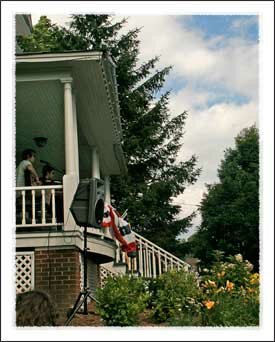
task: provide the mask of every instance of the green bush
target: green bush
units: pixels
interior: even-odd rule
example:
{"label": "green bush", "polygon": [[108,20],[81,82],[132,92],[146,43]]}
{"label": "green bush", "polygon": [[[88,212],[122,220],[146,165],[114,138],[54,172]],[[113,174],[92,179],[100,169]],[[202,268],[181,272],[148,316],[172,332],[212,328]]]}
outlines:
{"label": "green bush", "polygon": [[198,311],[193,311],[195,312],[189,311],[182,312],[177,315],[174,315],[169,318],[167,322],[169,326],[202,326],[203,324],[203,320],[202,313]]}
{"label": "green bush", "polygon": [[227,280],[234,284],[234,288],[246,287],[249,282],[252,269],[253,269],[253,265],[246,260],[244,262],[241,254],[238,254],[234,256],[229,256],[225,262],[220,261],[214,263],[212,267],[207,273],[202,276],[201,280],[209,279],[216,283],[217,287],[222,286],[226,286],[226,282]]}
{"label": "green bush", "polygon": [[200,290],[197,285],[197,279],[194,273],[190,273],[182,270],[180,271],[172,271],[162,274],[157,280],[153,280],[149,288],[150,294],[151,296],[150,301],[152,308],[152,319],[157,322],[164,322],[180,315],[199,315],[201,304],[198,299],[200,298]]}
{"label": "green bush", "polygon": [[242,256],[238,254],[234,256],[230,256],[226,262],[216,262],[211,269],[202,276],[200,285],[203,293],[202,325],[207,326],[254,326],[259,324],[259,273],[251,273],[253,266],[247,260],[243,261]]}
{"label": "green bush", "polygon": [[202,325],[207,326],[234,326],[238,327],[245,326],[259,326],[259,303],[252,299],[246,299],[239,296],[236,296],[225,293],[219,295],[216,302],[219,303],[212,308],[214,309],[208,310],[205,307],[202,317]]}
{"label": "green bush", "polygon": [[176,315],[172,315],[168,322],[171,326],[255,326],[259,325],[259,273],[252,273],[253,266],[247,260],[243,261],[242,255],[238,254],[228,258],[226,262],[217,261],[210,270],[204,270],[204,275],[200,276],[200,290],[195,300],[200,303],[200,312],[192,311],[187,312],[183,310]]}
{"label": "green bush", "polygon": [[193,273],[182,270],[178,271],[174,270],[165,273],[154,279],[133,278],[127,275],[115,278],[109,278],[104,288],[97,291],[97,296],[100,303],[97,307],[97,311],[108,326],[131,326],[138,325],[139,314],[150,311],[152,321],[159,323],[163,322],[171,326],[259,326],[259,287],[260,277],[258,273],[252,273],[253,266],[247,261],[243,261],[242,256],[239,254],[228,258],[227,262],[217,261],[210,270],[205,270],[199,278]]}
{"label": "green bush", "polygon": [[112,278],[108,278],[103,289],[98,289],[96,295],[99,302],[96,307],[96,311],[101,315],[101,317],[108,326],[135,326],[138,322],[138,314],[145,310],[149,296],[148,291],[146,291],[144,281],[139,278],[130,277],[127,275]]}

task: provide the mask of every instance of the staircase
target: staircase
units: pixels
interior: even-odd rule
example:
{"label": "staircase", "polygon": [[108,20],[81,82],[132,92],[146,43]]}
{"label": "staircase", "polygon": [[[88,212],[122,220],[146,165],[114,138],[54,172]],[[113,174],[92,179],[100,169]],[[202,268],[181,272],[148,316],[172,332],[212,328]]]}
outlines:
{"label": "staircase", "polygon": [[101,280],[102,284],[104,283],[104,279],[108,276],[113,276],[119,274],[129,273],[146,278],[154,278],[163,273],[173,269],[179,270],[180,269],[190,270],[191,266],[187,263],[146,239],[137,233],[134,233],[138,247],[137,253],[137,257],[133,259],[129,258],[121,249],[118,245],[116,252],[116,260],[112,263],[100,266]]}

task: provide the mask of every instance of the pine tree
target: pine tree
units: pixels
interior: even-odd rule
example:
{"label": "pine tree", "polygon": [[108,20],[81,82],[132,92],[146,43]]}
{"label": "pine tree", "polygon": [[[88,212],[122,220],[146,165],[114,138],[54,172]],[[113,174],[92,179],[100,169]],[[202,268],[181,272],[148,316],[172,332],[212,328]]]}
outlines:
{"label": "pine tree", "polygon": [[176,219],[181,208],[173,203],[172,198],[184,192],[186,186],[195,182],[200,172],[196,167],[197,160],[194,155],[188,161],[176,162],[177,155],[182,145],[183,129],[187,115],[186,111],[172,118],[168,110],[169,92],[161,91],[171,67],[166,67],[160,70],[155,69],[160,57],[154,57],[142,64],[138,64],[139,52],[139,42],[138,38],[139,28],[134,29],[124,34],[120,34],[120,30],[127,23],[126,19],[114,23],[111,17],[107,15],[73,15],[71,24],[69,29],[61,28],[51,24],[43,17],[35,27],[30,38],[20,38],[19,43],[24,50],[32,51],[33,45],[28,45],[28,41],[34,41],[38,35],[37,30],[43,34],[46,27],[51,34],[43,35],[44,40],[39,40],[38,48],[47,48],[46,51],[71,50],[99,50],[108,51],[115,60],[117,67],[116,71],[117,77],[122,125],[124,137],[123,146],[128,166],[128,174],[125,178],[112,176],[112,198],[114,206],[121,212],[128,209],[128,218],[134,230],[163,247],[177,254],[177,247],[179,243],[176,238],[181,233],[185,232],[190,226],[193,214],[183,219]]}

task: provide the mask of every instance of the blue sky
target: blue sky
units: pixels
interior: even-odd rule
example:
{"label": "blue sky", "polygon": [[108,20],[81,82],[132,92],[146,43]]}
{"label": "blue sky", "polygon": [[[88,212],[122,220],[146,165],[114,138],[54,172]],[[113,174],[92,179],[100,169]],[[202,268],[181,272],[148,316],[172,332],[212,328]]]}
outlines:
{"label": "blue sky", "polygon": [[[256,44],[258,43],[259,33],[258,16],[254,15],[191,15],[189,16],[180,16],[174,17],[179,24],[186,29],[197,32],[203,37],[203,40],[208,41],[217,37],[223,37],[222,41],[219,41],[211,48],[215,50],[222,50],[228,43],[231,39],[244,39],[247,43]],[[209,106],[222,102],[229,102],[239,104],[243,104],[249,102],[249,97],[238,93],[220,83],[218,84],[207,81],[198,80],[197,82],[193,82],[193,86],[197,91],[204,90],[215,91],[216,96],[213,97],[205,104]],[[164,89],[172,89],[176,93],[188,85],[188,81],[183,77],[177,77],[174,75],[168,78]],[[201,108],[201,106],[196,107]]]}
{"label": "blue sky", "polygon": [[[183,28],[185,31],[194,32],[201,37],[204,42],[212,42],[209,46],[209,51],[219,52],[226,48],[235,40],[240,40],[244,42],[249,46],[253,46],[258,45],[259,31],[258,16],[254,15],[191,15],[187,16],[179,16],[171,17],[179,24],[179,28]],[[220,81],[205,79],[199,77],[191,79],[184,77],[184,74],[177,74],[177,65],[173,64],[173,68],[175,71],[170,74],[161,93],[170,90],[174,94],[178,94],[185,88],[192,87],[193,91],[200,93],[209,93],[209,98],[203,103],[194,103],[193,108],[197,110],[201,110],[212,107],[216,104],[223,103],[241,105],[248,104],[252,98],[247,94],[234,89],[231,85],[228,86],[224,81]],[[186,44],[183,39],[182,44]],[[236,79],[238,77],[236,72]]]}
{"label": "blue sky", "polygon": [[[194,15],[190,16],[186,23],[186,20],[184,25],[185,25],[191,29],[200,30],[203,34],[205,39],[213,38],[218,35],[222,35],[226,38],[234,37],[238,37],[241,35],[246,39],[254,42],[258,40],[259,35],[258,20],[258,16],[254,15],[227,15]],[[180,23],[182,16],[177,17]]]}

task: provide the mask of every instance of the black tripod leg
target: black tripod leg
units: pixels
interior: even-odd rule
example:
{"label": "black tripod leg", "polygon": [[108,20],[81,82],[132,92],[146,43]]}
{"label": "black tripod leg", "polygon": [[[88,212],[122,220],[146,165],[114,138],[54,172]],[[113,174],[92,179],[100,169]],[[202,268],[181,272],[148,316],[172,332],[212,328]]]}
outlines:
{"label": "black tripod leg", "polygon": [[83,299],[82,303],[84,303],[84,308],[83,312],[86,316],[88,313],[88,309],[87,304],[88,306],[87,299],[89,295],[89,294],[88,290],[85,294],[84,298]]}
{"label": "black tripod leg", "polygon": [[72,312],[74,312],[75,308],[76,308],[79,301],[83,293],[81,292],[80,292],[75,302],[74,306],[71,311]]}
{"label": "black tripod leg", "polygon": [[88,294],[88,297],[92,300],[93,300],[97,303],[99,304],[99,301],[94,297],[90,294]]}
{"label": "black tripod leg", "polygon": [[[84,296],[82,300],[78,303],[76,301],[76,303],[72,312],[69,318],[66,320],[65,325],[65,326],[68,325],[75,315],[82,305],[87,299],[89,295],[88,291]],[[87,309],[85,312],[85,306],[84,308],[84,314],[88,314]],[[84,294],[84,293],[80,293],[79,298],[78,296],[78,300],[79,300],[82,294]]]}
{"label": "black tripod leg", "polygon": [[80,293],[75,303],[70,315],[66,321],[65,324],[65,326],[68,325],[75,315],[77,311],[78,311],[81,306],[83,302],[83,299],[81,302],[80,299],[83,294],[83,293],[80,292]]}

